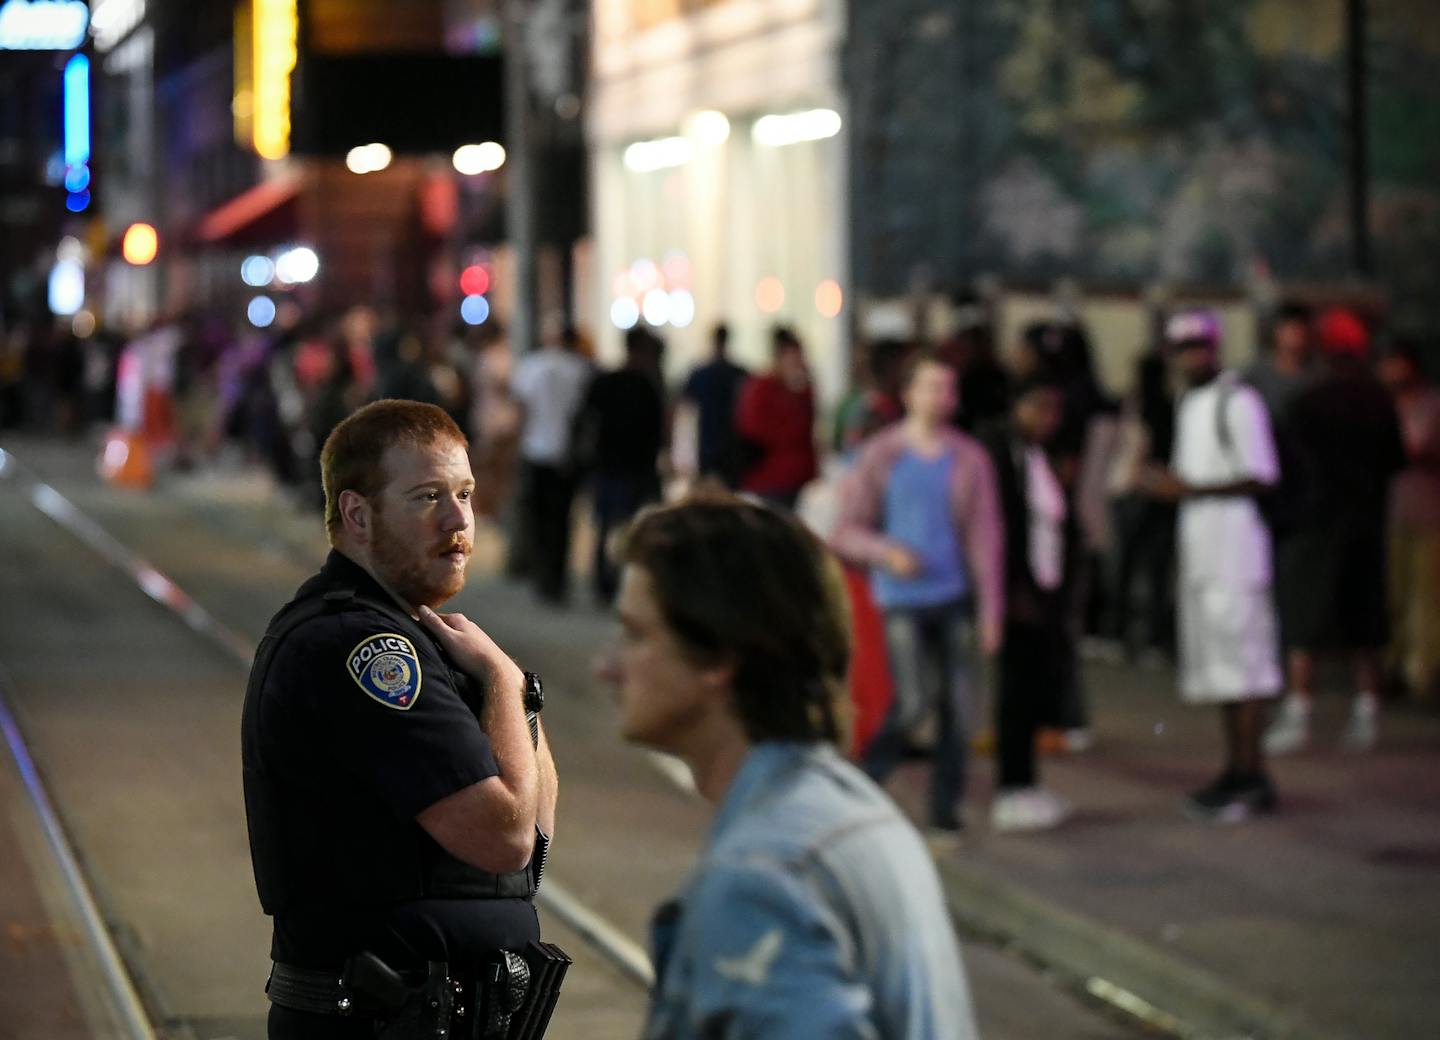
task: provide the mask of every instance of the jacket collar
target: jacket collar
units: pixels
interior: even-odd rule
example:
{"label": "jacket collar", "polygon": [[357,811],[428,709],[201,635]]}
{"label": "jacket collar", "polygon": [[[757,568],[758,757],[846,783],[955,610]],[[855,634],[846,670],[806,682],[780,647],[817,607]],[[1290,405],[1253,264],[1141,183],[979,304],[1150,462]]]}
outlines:
{"label": "jacket collar", "polygon": [[776,791],[782,777],[808,763],[836,755],[834,748],[822,742],[765,741],[754,745],[744,760],[718,810],[710,831],[709,841],[712,846],[759,802]]}

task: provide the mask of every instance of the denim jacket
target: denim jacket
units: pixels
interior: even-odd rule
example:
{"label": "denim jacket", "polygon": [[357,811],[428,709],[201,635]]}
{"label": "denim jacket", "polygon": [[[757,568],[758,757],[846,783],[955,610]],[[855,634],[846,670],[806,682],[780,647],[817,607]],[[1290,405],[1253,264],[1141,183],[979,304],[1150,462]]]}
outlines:
{"label": "denim jacket", "polygon": [[884,1038],[888,1040],[968,1040],[977,1036],[967,982],[935,869],[921,838],[884,793],[827,745],[773,742],[753,747],[718,812],[704,856],[679,896],[658,910],[651,928],[657,978],[645,1040],[829,1040],[833,1038]]}

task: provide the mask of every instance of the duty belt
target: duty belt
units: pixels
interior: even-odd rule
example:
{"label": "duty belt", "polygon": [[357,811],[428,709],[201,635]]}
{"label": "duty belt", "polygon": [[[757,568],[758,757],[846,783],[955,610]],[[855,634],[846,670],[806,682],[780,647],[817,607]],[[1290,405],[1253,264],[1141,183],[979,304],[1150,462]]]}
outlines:
{"label": "duty belt", "polygon": [[523,952],[497,951],[483,959],[477,974],[469,977],[452,975],[445,962],[430,962],[425,972],[397,973],[372,953],[364,952],[351,958],[340,971],[311,970],[274,962],[266,990],[270,1000],[281,1007],[316,1014],[374,1018],[379,1040],[540,1040],[545,1033],[571,960],[557,945],[531,941]]}

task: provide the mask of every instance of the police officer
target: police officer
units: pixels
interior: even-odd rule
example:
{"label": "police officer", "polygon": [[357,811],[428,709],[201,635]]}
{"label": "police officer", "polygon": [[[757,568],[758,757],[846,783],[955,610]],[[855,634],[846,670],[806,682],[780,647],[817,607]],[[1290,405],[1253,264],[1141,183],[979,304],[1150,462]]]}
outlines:
{"label": "police officer", "polygon": [[320,456],[331,551],[323,567],[273,619],[256,655],[243,712],[242,753],[252,860],[262,906],[273,918],[270,1037],[372,1037],[385,1012],[356,969],[357,957],[369,954],[408,986],[420,985],[431,962],[443,962],[451,979],[468,985],[496,950],[519,950],[540,935],[532,897],[553,828],[558,781],[538,714],[542,699],[538,677],[521,671],[480,628],[461,614],[434,611],[461,590],[471,549],[474,485],[464,435],[443,410],[423,403],[385,400],[365,406],[335,428]]}

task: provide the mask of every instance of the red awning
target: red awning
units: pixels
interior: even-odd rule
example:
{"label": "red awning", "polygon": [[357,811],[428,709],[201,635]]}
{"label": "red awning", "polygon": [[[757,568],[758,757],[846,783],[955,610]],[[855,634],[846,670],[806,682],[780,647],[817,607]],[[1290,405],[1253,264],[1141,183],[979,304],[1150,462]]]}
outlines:
{"label": "red awning", "polygon": [[299,178],[278,178],[262,182],[217,207],[200,220],[193,235],[198,242],[212,244],[222,243],[239,246],[272,244],[293,236],[296,229],[296,201],[300,188]]}

